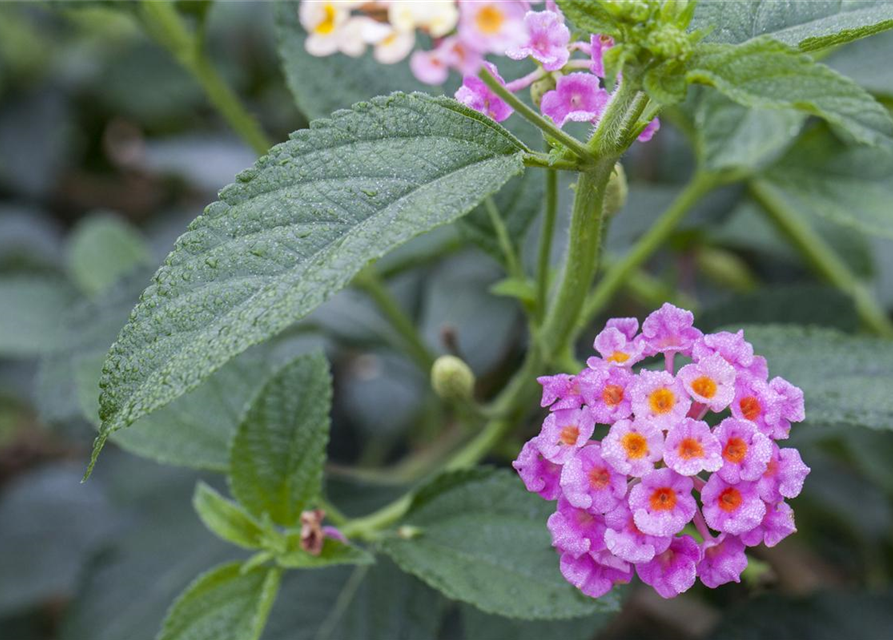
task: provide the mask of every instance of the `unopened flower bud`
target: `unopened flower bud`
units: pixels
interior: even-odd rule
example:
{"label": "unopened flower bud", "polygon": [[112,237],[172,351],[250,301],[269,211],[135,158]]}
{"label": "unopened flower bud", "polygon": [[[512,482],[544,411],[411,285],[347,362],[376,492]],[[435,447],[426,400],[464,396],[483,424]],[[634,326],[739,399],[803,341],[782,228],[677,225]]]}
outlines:
{"label": "unopened flower bud", "polygon": [[549,74],[533,83],[530,88],[531,98],[533,103],[536,107],[540,107],[543,95],[549,91],[555,89],[556,85],[556,81],[552,74]]}
{"label": "unopened flower bud", "polygon": [[619,212],[624,206],[626,202],[628,193],[628,186],[623,166],[617,162],[610,177],[606,190],[604,205],[604,212],[606,216],[612,216]]}
{"label": "unopened flower bud", "polygon": [[447,400],[464,400],[472,398],[475,382],[475,376],[467,364],[458,357],[447,355],[438,358],[433,365],[431,372],[431,383],[436,394],[440,397]]}

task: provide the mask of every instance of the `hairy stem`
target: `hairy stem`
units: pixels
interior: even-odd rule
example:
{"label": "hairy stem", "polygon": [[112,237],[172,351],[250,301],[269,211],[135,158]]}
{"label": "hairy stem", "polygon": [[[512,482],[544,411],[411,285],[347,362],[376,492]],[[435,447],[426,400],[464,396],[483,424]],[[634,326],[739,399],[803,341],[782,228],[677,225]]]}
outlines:
{"label": "hairy stem", "polygon": [[816,272],[834,286],[853,298],[857,312],[864,325],[878,335],[893,339],[893,322],[867,287],[859,279],[833,249],[796,211],[789,207],[768,183],[755,179],[748,184],[751,193],[775,225]]}
{"label": "hairy stem", "polygon": [[712,174],[697,172],[667,210],[656,219],[649,229],[626,254],[609,268],[585,303],[584,310],[576,329],[576,333],[585,328],[634,274],[667,240],[687,213],[698,201],[718,184],[718,179]]}
{"label": "hairy stem", "polygon": [[487,197],[484,203],[490,222],[495,232],[499,246],[505,260],[505,264],[507,272],[511,277],[516,278],[523,279],[524,274],[517,256],[510,236],[508,230],[496,205],[493,197]]}
{"label": "hairy stem", "polygon": [[157,0],[142,0],[139,14],[148,33],[162,46],[186,69],[190,72],[203,88],[209,100],[237,134],[259,155],[266,153],[272,144],[251,114],[247,112],[237,96],[216,71],[202,45],[201,38],[190,32],[172,2]]}

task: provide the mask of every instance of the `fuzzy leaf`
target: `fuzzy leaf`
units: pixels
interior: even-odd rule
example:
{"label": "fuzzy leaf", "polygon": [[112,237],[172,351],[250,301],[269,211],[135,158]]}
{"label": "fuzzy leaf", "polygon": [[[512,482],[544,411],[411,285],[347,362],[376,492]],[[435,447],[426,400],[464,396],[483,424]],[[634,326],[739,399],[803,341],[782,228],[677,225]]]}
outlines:
{"label": "fuzzy leaf", "polygon": [[863,89],[849,79],[778,42],[765,38],[759,38],[740,45],[703,45],[692,59],[686,76],[688,81],[712,86],[731,99],[746,107],[766,109],[796,109],[818,116],[843,129],[859,142],[870,144],[893,141],[893,121],[888,111]]}
{"label": "fuzzy leaf", "polygon": [[885,1],[783,2],[767,2],[763,0],[701,0],[697,6],[691,27],[708,31],[705,41],[734,44],[766,36],[805,51],[811,51],[845,43],[893,28],[893,3]]}
{"label": "fuzzy leaf", "polygon": [[209,530],[222,539],[247,549],[262,548],[264,532],[259,523],[247,513],[237,504],[225,498],[210,486],[203,482],[198,482],[193,498],[193,506],[202,521]]}
{"label": "fuzzy leaf", "polygon": [[871,235],[893,238],[893,148],[886,147],[872,148],[845,145],[831,136],[819,133],[802,138],[781,161],[766,170],[763,178],[788,205],[806,215],[817,215],[829,221],[846,226]]}
{"label": "fuzzy leaf", "polygon": [[750,326],[745,328],[745,336],[754,346],[755,352],[767,358],[771,377],[781,376],[804,390],[807,423],[830,426],[855,426],[879,429],[893,429],[893,396],[889,393],[893,385],[893,343],[881,339],[851,336],[829,329],[776,325],[772,326]]}
{"label": "fuzzy leaf", "polygon": [[194,581],[173,605],[168,614],[157,640],[258,640],[265,626],[267,617],[276,597],[281,577],[281,570],[259,567],[242,574],[242,563],[228,563],[220,566],[204,574]]}
{"label": "fuzzy leaf", "polygon": [[239,426],[232,443],[229,481],[234,496],[250,512],[258,517],[269,516],[273,522],[285,526],[297,525],[301,512],[320,494],[325,450],[329,435],[329,414],[331,403],[331,378],[326,357],[320,352],[299,358],[270,379],[260,391]]}
{"label": "fuzzy leaf", "polygon": [[553,507],[525,490],[517,475],[505,470],[479,469],[442,475],[419,492],[402,523],[422,529],[420,534],[410,539],[387,538],[381,548],[404,570],[415,575],[450,598],[471,604],[488,613],[523,619],[562,619],[615,610],[619,607],[616,593],[595,600],[585,597],[563,579],[559,570],[558,557],[551,545],[545,523]]}
{"label": "fuzzy leaf", "polygon": [[611,35],[616,31],[615,21],[609,12],[604,8],[599,0],[558,0],[558,4],[563,13],[567,16],[576,29],[587,33]]}
{"label": "fuzzy leaf", "polygon": [[875,95],[881,95],[888,99],[893,97],[893,67],[889,63],[893,56],[893,32],[886,32],[851,45],[834,50],[828,57],[822,60],[829,66],[853,80]]}
{"label": "fuzzy leaf", "polygon": [[138,231],[125,221],[111,216],[98,215],[86,219],[77,225],[72,234],[68,247],[68,268],[75,283],[88,295],[98,294],[141,265],[149,263],[150,259],[149,248]]}
{"label": "fuzzy leaf", "polygon": [[102,378],[101,416],[104,422],[94,453],[94,460],[108,435],[187,392],[228,361],[252,345],[272,337],[314,309],[351,280],[367,264],[414,237],[460,217],[522,169],[523,146],[499,125],[452,100],[421,95],[396,94],[354,106],[293,135],[292,139],[276,147],[220,194],[221,199],[194,221],[156,275],[109,354]]}
{"label": "fuzzy leaf", "polygon": [[366,565],[375,563],[375,557],[365,550],[330,537],[326,537],[320,554],[316,556],[310,554],[300,548],[300,535],[296,533],[289,536],[287,542],[289,550],[285,553],[277,556],[277,563],[283,567],[293,569],[317,568],[335,565]]}

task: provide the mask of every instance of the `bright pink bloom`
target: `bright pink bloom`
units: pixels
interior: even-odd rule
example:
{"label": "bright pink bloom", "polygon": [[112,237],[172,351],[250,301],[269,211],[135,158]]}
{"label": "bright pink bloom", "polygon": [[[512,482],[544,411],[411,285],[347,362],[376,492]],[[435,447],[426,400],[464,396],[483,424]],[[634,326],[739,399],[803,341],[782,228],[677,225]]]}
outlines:
{"label": "bright pink bloom", "polygon": [[581,448],[588,442],[594,431],[595,423],[588,408],[574,410],[561,410],[550,413],[545,420],[538,439],[539,450],[546,459],[557,464],[563,464],[569,460],[577,450]]}
{"label": "bright pink bloom", "polygon": [[655,118],[649,122],[639,135],[637,139],[640,142],[649,142],[661,127],[659,118]]}
{"label": "bright pink bloom", "polygon": [[784,401],[782,397],[770,387],[767,382],[746,373],[739,373],[736,385],[736,394],[731,406],[731,412],[734,417],[750,421],[756,424],[757,428],[771,438],[780,418],[781,405]]}
{"label": "bright pink bloom", "polygon": [[630,492],[629,505],[633,513],[636,526],[645,534],[661,537],[677,534],[693,517],[698,507],[692,494],[693,482],[690,478],[678,474],[670,469],[663,468],[654,471],[643,477],[641,483],[634,486]]}
{"label": "bright pink bloom", "polygon": [[736,372],[733,366],[726,362],[720,354],[713,354],[696,362],[682,367],[677,375],[692,398],[696,401],[707,406],[711,411],[720,412],[730,405],[735,395],[735,386]]}
{"label": "bright pink bloom", "polygon": [[601,355],[605,362],[611,365],[625,367],[630,367],[643,359],[644,344],[639,340],[629,337],[617,327],[607,327],[595,337],[594,347]]}
{"label": "bright pink bloom", "polygon": [[561,495],[560,484],[561,466],[545,459],[539,449],[539,438],[533,438],[523,446],[517,458],[512,464],[513,468],[518,472],[528,491],[539,494],[543,498],[547,500],[555,500]]}
{"label": "bright pink bloom", "polygon": [[643,322],[642,331],[646,344],[646,355],[681,353],[687,356],[691,356],[693,346],[702,336],[702,332],[692,326],[694,318],[691,312],[676,307],[669,303],[664,303],[661,308],[651,313]]}
{"label": "bright pink bloom", "polygon": [[650,371],[644,370],[639,373],[638,378],[630,387],[633,413],[640,420],[648,420],[660,428],[665,430],[681,422],[686,416],[691,406],[691,401],[681,382],[671,374],[664,371]]}
{"label": "bright pink bloom", "polygon": [[639,324],[638,320],[633,317],[626,317],[624,318],[613,318],[608,320],[605,325],[605,328],[613,328],[619,331],[629,340],[633,340],[638,332]]}
{"label": "bright pink bloom", "polygon": [[460,0],[459,5],[460,15],[458,31],[463,40],[483,53],[492,53],[505,56],[506,51],[520,45],[525,40],[524,17],[527,8],[521,2],[501,0]]}
{"label": "bright pink bloom", "polygon": [[664,437],[661,430],[649,422],[640,420],[635,421],[625,420],[618,420],[611,428],[608,434],[602,441],[602,456],[607,461],[620,473],[636,477],[641,477],[653,471],[655,462],[661,459],[664,448]]}
{"label": "bright pink bloom", "polygon": [[611,424],[616,421],[629,417],[632,411],[631,397],[629,388],[633,380],[633,374],[625,369],[603,365],[598,369],[587,369],[579,376],[583,381],[580,385],[583,394],[584,400],[590,409],[596,422],[600,424]]}
{"label": "bright pink bloom", "polygon": [[576,381],[575,377],[567,374],[557,374],[552,376],[544,376],[537,378],[537,382],[543,387],[543,391],[541,403],[541,407],[549,407],[553,410],[574,409],[580,408],[584,403],[580,388]]}
{"label": "bright pink bloom", "polygon": [[686,591],[694,585],[697,573],[696,568],[701,558],[701,548],[691,536],[684,535],[673,538],[672,542],[668,549],[649,562],[636,565],[636,571],[642,581],[652,586],[662,598],[672,598]]}
{"label": "bright pink bloom", "polygon": [[732,485],[725,482],[717,475],[712,475],[701,491],[701,498],[703,505],[703,514],[707,524],[713,529],[721,532],[737,535],[750,531],[759,525],[766,512],[765,503],[761,500],[755,482],[742,482]]}
{"label": "bright pink bloom", "polygon": [[722,448],[723,465],[719,472],[719,476],[728,483],[733,484],[743,481],[755,481],[761,478],[766,469],[773,452],[773,445],[769,438],[759,431],[752,422],[727,417],[714,431]]}
{"label": "bright pink bloom", "polygon": [[562,553],[568,553],[578,557],[583,554],[600,552],[606,548],[604,539],[607,526],[603,516],[590,513],[586,510],[573,507],[566,499],[562,498],[558,502],[557,511],[548,518],[547,526],[552,536],[552,546]]}
{"label": "bright pink bloom", "polygon": [[558,79],[555,89],[547,92],[542,96],[541,107],[542,113],[552,119],[559,127],[563,127],[568,121],[585,122],[594,122],[600,117],[609,99],[609,94],[601,88],[597,76],[585,73],[571,73]]}
{"label": "bright pink bloom", "polygon": [[565,464],[561,474],[560,484],[564,495],[570,504],[578,508],[586,509],[594,513],[605,513],[615,508],[626,493],[627,484],[626,477],[616,472],[612,466],[602,458],[600,444],[593,442],[578,450]]}
{"label": "bright pink bloom", "polygon": [[730,582],[740,582],[740,577],[748,563],[744,544],[738,537],[722,534],[718,538],[704,541],[702,551],[702,558],[697,567],[697,571],[702,583],[711,589]]}
{"label": "bright pink bloom", "polygon": [[614,40],[610,37],[597,34],[593,34],[590,38],[591,57],[590,71],[598,77],[605,78],[604,59],[603,61],[604,54],[607,50],[614,46]]}
{"label": "bright pink bloom", "polygon": [[647,562],[653,559],[655,555],[664,552],[673,540],[673,536],[658,537],[645,534],[640,531],[635,523],[632,512],[626,503],[621,503],[617,508],[605,515],[605,521],[607,528],[604,534],[604,541],[608,550],[616,556],[626,561],[634,563]]}
{"label": "bright pink bloom", "polygon": [[529,56],[540,62],[546,71],[555,71],[561,69],[568,61],[570,54],[568,47],[570,39],[570,31],[564,23],[563,17],[558,13],[551,11],[534,12],[530,11],[524,16],[524,25],[527,31],[527,39],[519,46],[509,48],[506,52],[507,56],[515,60],[522,60]]}
{"label": "bright pink bloom", "polygon": [[345,544],[349,544],[347,537],[337,528],[333,526],[323,526],[322,531],[324,538],[331,538],[339,541]]}
{"label": "bright pink bloom", "polygon": [[410,68],[416,78],[423,83],[431,85],[442,85],[448,79],[449,73],[449,62],[443,50],[439,48],[429,51],[417,50],[410,56]]}
{"label": "bright pink bloom", "polygon": [[[505,120],[513,113],[513,109],[499,97],[478,77],[474,75],[466,75],[463,79],[463,84],[455,94],[456,100],[473,109],[490,117],[497,122],[501,122]],[[502,85],[506,84],[492,63],[486,62],[485,65],[490,72]]]}
{"label": "bright pink bloom", "polygon": [[769,384],[770,388],[777,393],[780,399],[778,409],[778,416],[776,421],[769,425],[772,431],[769,435],[776,439],[786,439],[789,435],[791,423],[803,421],[805,417],[804,398],[802,390],[780,377],[774,377]]}
{"label": "bright pink bloom", "polygon": [[709,426],[704,422],[685,417],[681,422],[670,428],[665,441],[663,458],[668,467],[682,475],[693,476],[703,471],[712,472],[718,471],[723,464],[720,443],[710,430]]}
{"label": "bright pink bloom", "polygon": [[[626,584],[632,579],[633,570],[629,564],[619,559],[612,559],[609,555],[599,554],[599,561],[588,553],[575,558],[571,553],[563,553],[560,560],[560,570],[565,579],[586,595],[597,599],[609,592],[615,584]],[[600,560],[606,561],[610,564],[603,564]]]}
{"label": "bright pink bloom", "polygon": [[768,547],[773,547],[791,534],[796,532],[795,522],[793,509],[783,501],[776,504],[767,505],[766,515],[757,527],[741,535],[742,541],[748,546],[756,546],[763,543]]}
{"label": "bright pink bloom", "polygon": [[718,353],[731,365],[739,371],[748,371],[754,361],[754,353],[752,345],[745,340],[743,330],[739,330],[737,333],[721,332],[703,335],[693,346],[692,355],[695,361],[700,361],[714,354]]}
{"label": "bright pink bloom", "polygon": [[777,445],[772,444],[772,453],[765,471],[757,483],[759,494],[763,500],[772,503],[780,501],[784,498],[792,499],[798,496],[802,490],[805,479],[811,469],[804,464],[798,450],[791,448],[780,449]]}

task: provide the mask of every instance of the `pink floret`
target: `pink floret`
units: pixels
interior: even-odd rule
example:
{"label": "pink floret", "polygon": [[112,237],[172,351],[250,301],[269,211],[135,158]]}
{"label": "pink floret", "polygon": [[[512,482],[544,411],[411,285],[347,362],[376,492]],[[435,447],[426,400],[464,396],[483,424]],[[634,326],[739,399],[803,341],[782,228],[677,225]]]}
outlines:
{"label": "pink floret", "polygon": [[517,458],[512,464],[513,468],[518,472],[528,491],[536,493],[546,500],[556,500],[560,495],[560,484],[561,466],[546,459],[539,450],[539,438],[533,438],[523,446]]}
{"label": "pink floret", "polygon": [[576,557],[586,553],[595,553],[606,549],[605,540],[606,523],[603,516],[592,514],[585,510],[573,507],[566,499],[562,498],[558,501],[557,511],[548,518],[547,526],[552,536],[552,546],[562,553],[569,553]]}
{"label": "pink floret", "polygon": [[662,598],[672,598],[686,591],[694,585],[697,573],[697,566],[701,558],[701,548],[691,536],[684,535],[674,538],[668,549],[650,561],[636,566],[637,573],[642,581],[652,586]]}
{"label": "pink floret", "polygon": [[632,567],[627,563],[619,559],[610,557],[610,555],[598,554],[598,560],[590,554],[586,554],[576,557],[568,553],[563,553],[560,560],[560,570],[565,579],[586,595],[595,598],[601,597],[610,591],[615,584],[625,584],[631,580],[633,572]]}
{"label": "pink floret", "polygon": [[630,490],[629,505],[633,513],[636,526],[644,533],[658,537],[671,536],[681,531],[686,524],[691,521],[697,509],[696,501],[692,495],[693,481],[689,478],[678,474],[670,469],[663,468],[654,471],[643,477],[641,482]]}
{"label": "pink floret", "polygon": [[697,567],[697,573],[702,583],[711,589],[730,582],[740,582],[741,575],[748,563],[744,543],[737,537],[725,534],[721,534],[718,538],[705,541],[702,548],[702,558]]}
{"label": "pink floret", "polygon": [[625,476],[616,472],[601,455],[601,446],[597,443],[590,443],[575,453],[565,464],[561,474],[560,484],[565,497],[572,506],[602,514],[614,509],[626,493],[627,481]]}
{"label": "pink floret", "polygon": [[668,467],[682,475],[693,476],[703,471],[712,472],[718,471],[723,463],[720,443],[710,430],[709,426],[704,422],[685,417],[681,422],[670,428],[665,441],[663,458]]}
{"label": "pink floret", "polygon": [[740,482],[734,485],[725,482],[717,475],[712,475],[701,491],[704,518],[709,526],[714,530],[735,535],[742,534],[753,529],[759,525],[766,511],[766,504],[760,499],[755,482]]}

